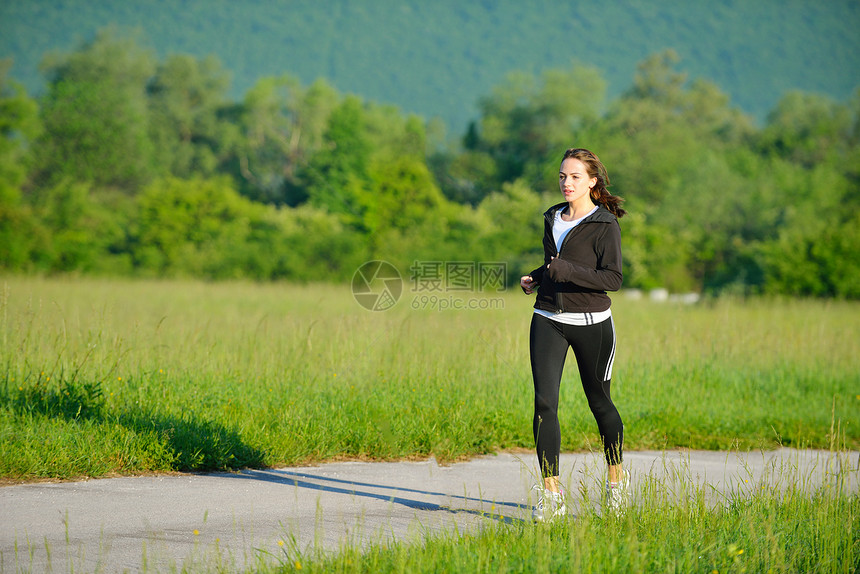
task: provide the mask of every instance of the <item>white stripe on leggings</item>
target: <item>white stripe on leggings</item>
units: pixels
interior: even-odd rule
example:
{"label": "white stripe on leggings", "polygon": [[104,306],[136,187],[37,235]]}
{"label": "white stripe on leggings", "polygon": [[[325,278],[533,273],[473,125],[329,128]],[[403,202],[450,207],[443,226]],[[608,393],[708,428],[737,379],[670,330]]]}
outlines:
{"label": "white stripe on leggings", "polygon": [[614,320],[610,316],[610,321],[612,329],[612,336],[613,338],[612,347],[605,374],[604,381],[610,380],[612,375],[612,369],[614,361],[616,348],[616,338],[614,324]]}

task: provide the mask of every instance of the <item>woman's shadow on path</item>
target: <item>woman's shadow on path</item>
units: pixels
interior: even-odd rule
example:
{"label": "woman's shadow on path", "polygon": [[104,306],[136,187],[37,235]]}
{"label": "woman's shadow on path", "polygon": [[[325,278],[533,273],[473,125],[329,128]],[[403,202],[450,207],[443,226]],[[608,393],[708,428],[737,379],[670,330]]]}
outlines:
{"label": "woman's shadow on path", "polygon": [[[237,474],[225,475],[233,478],[262,481],[293,486],[320,492],[356,496],[399,504],[414,510],[447,512],[454,514],[468,514],[491,519],[508,524],[523,522],[521,517],[503,514],[495,510],[498,506],[515,510],[521,514],[526,507],[519,503],[491,501],[460,495],[455,495],[412,488],[346,480],[290,470],[260,469],[262,470],[245,470]],[[402,497],[397,493],[409,493],[430,497],[441,497],[448,500],[476,504],[480,508],[459,508],[449,505]],[[375,492],[370,489],[393,492],[391,494]],[[483,505],[489,505],[491,510],[482,510]]]}

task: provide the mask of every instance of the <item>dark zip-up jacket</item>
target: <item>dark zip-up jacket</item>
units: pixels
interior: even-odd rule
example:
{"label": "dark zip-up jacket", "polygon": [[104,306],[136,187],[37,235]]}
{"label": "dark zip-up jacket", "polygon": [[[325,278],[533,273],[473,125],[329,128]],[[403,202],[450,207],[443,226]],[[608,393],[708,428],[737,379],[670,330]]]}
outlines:
{"label": "dark zip-up jacket", "polygon": [[622,261],[620,228],[616,216],[601,205],[596,211],[584,219],[567,234],[562,243],[561,249],[557,251],[552,229],[557,210],[565,208],[568,204],[564,202],[553,206],[544,213],[545,229],[543,241],[544,253],[544,264],[530,273],[531,277],[538,282],[535,308],[552,312],[598,312],[607,310],[612,303],[606,291],[617,291],[622,285]]}

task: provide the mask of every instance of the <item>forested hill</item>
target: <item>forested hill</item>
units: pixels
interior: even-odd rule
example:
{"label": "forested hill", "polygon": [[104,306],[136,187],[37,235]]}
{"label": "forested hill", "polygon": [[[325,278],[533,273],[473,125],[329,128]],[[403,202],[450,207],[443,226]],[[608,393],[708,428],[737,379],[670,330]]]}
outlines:
{"label": "forested hill", "polygon": [[630,87],[637,63],[646,56],[672,47],[681,57],[680,71],[715,82],[744,111],[761,120],[787,90],[798,89],[846,100],[860,81],[860,5],[857,0],[660,0],[620,0],[605,2],[527,0],[472,1],[456,0],[329,0],[266,1],[262,0],[147,0],[126,3],[115,0],[1,0],[0,5],[0,58],[13,57],[12,77],[22,82],[31,94],[37,94],[45,83],[37,68],[42,57],[51,50],[72,51],[106,25],[140,28],[142,38],[161,58],[168,54],[216,55],[232,76],[231,94],[239,99],[260,77],[291,74],[307,84],[321,76],[342,92],[351,92],[369,100],[392,103],[407,112],[444,119],[451,135],[461,134],[467,122],[477,116],[477,102],[513,70],[533,73],[580,63],[600,70],[609,85],[610,98]]}

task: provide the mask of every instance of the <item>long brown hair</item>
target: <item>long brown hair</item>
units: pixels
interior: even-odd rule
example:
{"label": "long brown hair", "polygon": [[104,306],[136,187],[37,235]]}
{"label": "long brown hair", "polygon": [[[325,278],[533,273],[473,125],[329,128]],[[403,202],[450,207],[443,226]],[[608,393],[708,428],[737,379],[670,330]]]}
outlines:
{"label": "long brown hair", "polygon": [[569,148],[564,154],[562,161],[569,158],[574,158],[580,161],[585,165],[589,178],[596,178],[597,182],[591,190],[591,199],[597,204],[602,205],[617,217],[623,217],[627,212],[620,206],[624,201],[622,197],[611,194],[607,189],[610,182],[606,168],[595,154],[589,150],[582,148]]}

